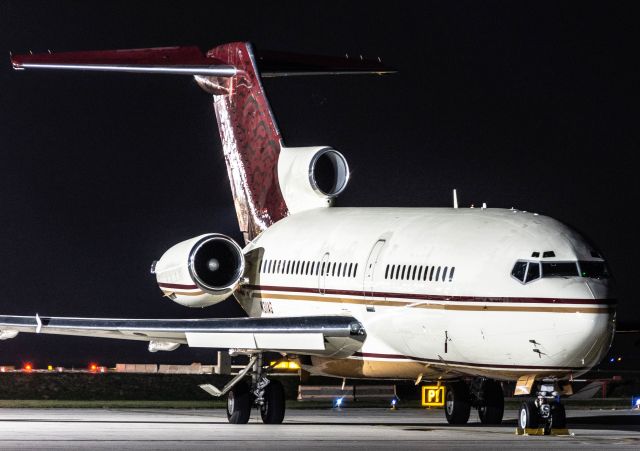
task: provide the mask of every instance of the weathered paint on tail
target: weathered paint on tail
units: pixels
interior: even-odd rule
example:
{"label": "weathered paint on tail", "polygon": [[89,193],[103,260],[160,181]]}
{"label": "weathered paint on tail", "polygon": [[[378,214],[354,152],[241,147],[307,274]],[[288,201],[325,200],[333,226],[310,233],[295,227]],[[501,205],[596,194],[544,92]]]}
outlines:
{"label": "weathered paint on tail", "polygon": [[216,116],[240,227],[247,241],[251,240],[261,232],[288,214],[288,210],[278,183],[277,165],[282,143],[282,139],[263,90],[250,43],[236,42],[215,47],[207,53],[207,58],[214,58],[237,68],[237,74],[232,77],[195,76],[199,85],[213,96]]}

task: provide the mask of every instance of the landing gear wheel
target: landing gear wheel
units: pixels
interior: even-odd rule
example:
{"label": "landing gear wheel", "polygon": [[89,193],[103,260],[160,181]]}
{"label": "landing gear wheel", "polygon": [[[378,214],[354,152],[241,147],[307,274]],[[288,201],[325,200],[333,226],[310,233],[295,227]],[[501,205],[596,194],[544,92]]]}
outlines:
{"label": "landing gear wheel", "polygon": [[566,429],[566,414],[564,405],[558,402],[552,404],[551,409],[551,428],[556,429]]}
{"label": "landing gear wheel", "polygon": [[485,380],[483,387],[483,404],[477,408],[480,420],[482,424],[495,425],[501,424],[504,412],[504,396],[501,385],[499,382],[492,380]]}
{"label": "landing gear wheel", "polygon": [[445,398],[445,413],[448,423],[458,425],[467,423],[470,415],[470,410],[471,406],[469,389],[466,383],[462,382],[455,382],[447,386],[447,392]]}
{"label": "landing gear wheel", "polygon": [[533,401],[527,401],[522,403],[519,411],[518,422],[518,426],[522,429],[536,429],[539,427],[541,419],[538,413],[538,410]]}
{"label": "landing gear wheel", "polygon": [[282,424],[285,414],[285,405],[286,407],[284,390],[281,382],[272,379],[265,389],[264,396],[264,402],[260,408],[260,411],[262,419],[265,424]]}
{"label": "landing gear wheel", "polygon": [[253,397],[246,383],[240,382],[231,389],[227,396],[227,416],[229,423],[236,424],[246,424],[249,420],[253,403]]}

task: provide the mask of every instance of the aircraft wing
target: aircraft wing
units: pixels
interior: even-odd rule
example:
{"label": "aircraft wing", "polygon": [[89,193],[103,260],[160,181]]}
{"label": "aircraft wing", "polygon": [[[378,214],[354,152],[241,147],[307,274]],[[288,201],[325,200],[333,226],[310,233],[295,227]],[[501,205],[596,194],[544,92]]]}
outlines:
{"label": "aircraft wing", "polygon": [[181,344],[186,344],[191,347],[294,352],[318,355],[345,356],[351,355],[360,348],[366,336],[363,326],[355,318],[348,316],[269,317],[253,318],[179,319],[127,319],[50,317],[35,315],[37,316],[0,316],[0,339],[14,338],[19,332],[46,334],[81,336],[146,341],[156,344],[158,350],[171,350]]}

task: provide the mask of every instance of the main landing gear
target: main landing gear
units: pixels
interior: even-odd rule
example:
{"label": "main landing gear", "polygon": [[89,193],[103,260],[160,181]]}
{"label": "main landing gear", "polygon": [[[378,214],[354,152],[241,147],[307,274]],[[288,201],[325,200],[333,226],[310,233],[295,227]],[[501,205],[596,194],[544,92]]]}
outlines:
{"label": "main landing gear", "polygon": [[[209,384],[199,386],[212,395],[217,397],[227,394],[227,417],[230,424],[245,424],[249,421],[253,406],[259,408],[262,420],[267,424],[282,424],[285,414],[285,395],[282,383],[276,380],[268,379],[264,374],[261,352],[252,355],[246,367],[221,390]],[[251,381],[245,381],[244,377],[249,373]]]}
{"label": "main landing gear", "polygon": [[501,384],[495,380],[484,378],[475,378],[470,385],[463,381],[458,381],[448,384],[445,397],[445,415],[449,424],[459,425],[467,423],[469,419],[472,406],[477,409],[481,423],[489,425],[496,425],[502,422],[504,411],[504,397]]}
{"label": "main landing gear", "polygon": [[528,433],[533,430],[537,431],[541,430],[544,435],[548,435],[555,431],[561,434],[567,433],[566,428],[566,415],[564,406],[560,401],[560,391],[554,381],[548,382],[543,381],[536,384],[535,389],[531,391],[535,394],[535,398],[523,402],[520,408],[518,418],[518,432],[523,434]]}

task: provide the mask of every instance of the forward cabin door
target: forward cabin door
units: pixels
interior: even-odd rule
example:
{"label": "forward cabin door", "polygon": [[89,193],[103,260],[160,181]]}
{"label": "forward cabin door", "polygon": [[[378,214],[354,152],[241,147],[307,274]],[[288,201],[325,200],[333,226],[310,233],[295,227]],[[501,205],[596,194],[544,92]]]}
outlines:
{"label": "forward cabin door", "polygon": [[378,261],[382,250],[386,243],[386,239],[379,239],[374,245],[371,250],[366,263],[364,272],[363,289],[364,295],[367,302],[366,309],[369,312],[374,312],[375,308],[372,302],[368,302],[373,298],[375,275],[375,271],[378,266]]}

